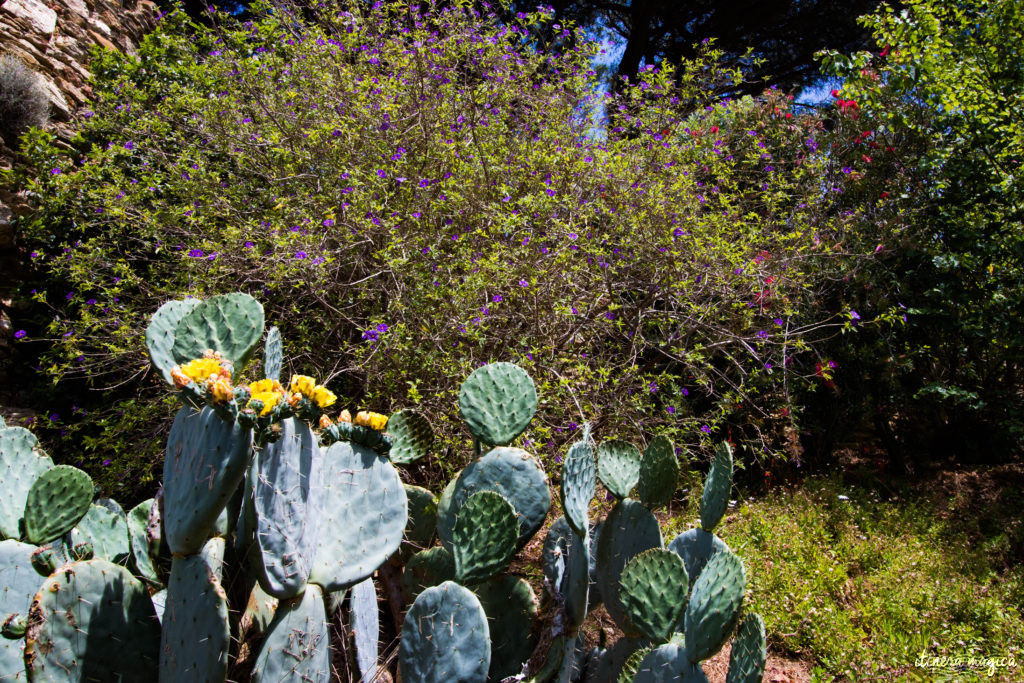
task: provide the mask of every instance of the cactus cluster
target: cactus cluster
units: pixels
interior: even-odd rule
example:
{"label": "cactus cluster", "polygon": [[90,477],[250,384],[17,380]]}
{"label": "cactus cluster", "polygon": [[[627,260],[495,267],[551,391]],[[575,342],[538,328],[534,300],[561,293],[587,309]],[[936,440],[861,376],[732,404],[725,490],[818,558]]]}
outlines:
{"label": "cactus cluster", "polygon": [[[403,482],[396,467],[423,460],[433,448],[433,429],[423,414],[407,409],[388,417],[369,412],[325,414],[338,398],[310,376],[296,375],[282,385],[283,345],[277,327],[265,333],[262,306],[246,294],[168,302],[154,316],[145,336],[154,367],[183,400],[168,437],[162,491],[126,513],[113,500],[93,500],[92,482],[83,471],[53,464],[26,429],[0,426],[0,473],[8,489],[0,504],[0,570],[5,580],[0,599],[0,680],[330,681],[340,655],[353,681],[379,679],[380,601],[390,605],[400,639],[398,659],[402,681],[598,680],[704,680],[699,662],[716,653],[735,632],[728,681],[761,680],[766,643],[760,616],[741,613],[746,578],[743,564],[712,531],[725,511],[732,483],[732,454],[727,444],[719,447],[701,499],[701,527],[679,535],[666,546],[652,509],[672,500],[680,467],[671,442],[656,436],[643,451],[624,441],[592,442],[589,427],[566,454],[558,490],[565,515],[550,525],[543,543],[544,601],[508,567],[545,524],[552,502],[549,480],[537,458],[512,444],[529,426],[539,404],[533,381],[524,370],[510,363],[486,364],[468,376],[458,405],[474,445],[474,457],[438,496]],[[585,650],[581,630],[589,610],[601,602],[626,636],[611,648]],[[599,478],[616,501],[602,522],[589,519]],[[246,384],[241,376],[263,338],[262,378]],[[336,619],[352,645],[337,650]]]}

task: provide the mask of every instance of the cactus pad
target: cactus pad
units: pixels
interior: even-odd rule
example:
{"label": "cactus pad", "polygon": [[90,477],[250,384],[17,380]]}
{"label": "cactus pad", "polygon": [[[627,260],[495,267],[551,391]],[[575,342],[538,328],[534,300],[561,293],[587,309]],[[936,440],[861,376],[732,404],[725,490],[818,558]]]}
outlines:
{"label": "cactus pad", "polygon": [[373,683],[377,678],[378,666],[379,614],[376,590],[372,578],[368,578],[353,586],[350,592],[350,619],[356,650],[356,660],[363,683]]}
{"label": "cactus pad", "polygon": [[[222,681],[226,677],[230,644],[227,596],[217,577],[215,568],[210,566],[205,553],[173,558],[162,623],[160,670],[160,682],[167,683],[198,681]],[[219,546],[222,553],[225,542],[223,538],[213,538],[206,545]]]}
{"label": "cactus pad", "polygon": [[481,442],[493,446],[507,446],[525,430],[537,410],[537,392],[533,381],[525,370],[511,363],[500,362],[483,366],[471,373],[461,386],[459,400],[461,415],[472,435]]}
{"label": "cactus pad", "polygon": [[399,464],[409,464],[417,461],[428,455],[433,445],[434,437],[433,430],[428,420],[420,413],[411,409],[404,409],[394,414],[388,419],[387,430],[392,438],[392,444],[389,456],[392,462]]}
{"label": "cactus pad", "polygon": [[88,474],[72,466],[59,465],[45,471],[38,477],[29,490],[26,500],[24,517],[25,539],[29,542],[37,545],[50,542],[71,530],[89,511],[93,495],[93,483]]}
{"label": "cactus pad", "polygon": [[727,442],[722,442],[718,446],[708,475],[705,484],[701,500],[701,528],[708,532],[712,532],[723,516],[727,508],[732,486],[733,472],[733,459],[731,447]]}
{"label": "cactus pad", "polygon": [[406,559],[419,550],[429,547],[436,531],[437,521],[437,499],[429,490],[420,487],[409,485],[404,485],[408,502],[408,520],[401,548],[402,556]]}
{"label": "cactus pad", "polygon": [[605,486],[616,498],[622,499],[628,496],[639,480],[640,468],[640,452],[634,445],[622,440],[610,440],[601,443],[598,448],[598,475]]}
{"label": "cactus pad", "polygon": [[746,585],[745,571],[741,560],[731,552],[719,552],[711,558],[693,586],[685,617],[685,638],[687,655],[693,663],[710,658],[722,648],[736,624]]}
{"label": "cactus pad", "polygon": [[578,536],[570,526],[565,517],[560,517],[549,527],[542,549],[542,567],[548,584],[559,596],[555,599],[563,605],[570,628],[580,627],[586,616],[588,605],[589,573],[589,564],[587,540]]}
{"label": "cactus pad", "polygon": [[131,552],[127,520],[123,512],[119,514],[108,507],[93,504],[72,532],[72,539],[75,545],[83,542],[92,544],[94,555],[118,564],[125,564]]}
{"label": "cactus pad", "polygon": [[749,613],[740,622],[732,644],[726,683],[761,683],[765,670],[767,653],[766,648],[766,638],[764,622],[759,614]]}
{"label": "cactus pad", "polygon": [[661,531],[653,514],[639,502],[628,498],[617,503],[609,513],[604,522],[597,547],[597,583],[606,608],[609,614],[627,635],[640,635],[629,622],[619,593],[621,575],[627,563],[636,556],[649,549],[662,547]]}
{"label": "cactus pad", "polygon": [[457,580],[466,585],[485,581],[506,568],[515,553],[518,525],[513,507],[504,497],[492,491],[481,491],[472,495],[460,509],[452,540]]}
{"label": "cactus pad", "polygon": [[619,596],[630,622],[652,642],[664,643],[669,640],[686,608],[686,597],[689,586],[685,566],[682,559],[670,550],[653,548],[633,558],[626,566],[621,575]]}
{"label": "cactus pad", "polygon": [[[0,574],[3,578],[0,587],[0,621],[5,620],[10,616],[17,615],[21,619],[26,618],[34,596],[44,580],[37,572],[31,563],[31,556],[36,549],[34,546],[13,540],[0,541]],[[0,636],[0,681],[26,681],[23,655],[25,642],[23,638],[15,640]]]}
{"label": "cactus pad", "polygon": [[537,611],[536,597],[528,582],[512,575],[502,575],[474,587],[474,592],[479,599],[487,618],[491,647],[491,660],[488,679],[497,681],[520,673],[522,666],[530,657],[537,642],[532,630]]}
{"label": "cactus pad", "polygon": [[39,448],[36,436],[26,429],[18,427],[7,427],[0,430],[0,479],[3,483],[4,491],[0,498],[0,538],[18,539],[22,536],[21,526],[29,490],[40,475],[53,467],[52,460]]}
{"label": "cactus pad", "polygon": [[244,475],[251,451],[252,431],[221,420],[211,408],[205,407],[199,412],[185,406],[177,413],[168,438],[164,468],[164,535],[172,552],[178,554],[197,553],[209,536],[226,504]]}
{"label": "cactus pad", "polygon": [[686,649],[677,643],[669,643],[656,648],[646,655],[637,668],[637,673],[633,680],[636,683],[707,683],[708,679],[701,667],[688,659]]}
{"label": "cactus pad", "polygon": [[549,486],[542,468],[534,457],[522,449],[505,447],[500,447],[492,450],[479,459],[471,462],[445,490],[438,504],[438,533],[443,543],[450,545],[458,511],[470,496],[479,491],[490,490],[500,494],[513,505],[519,521],[519,533],[516,550],[522,549],[543,524],[551,503]]}
{"label": "cactus pad", "polygon": [[199,299],[191,299],[169,301],[163,304],[152,317],[145,333],[146,344],[153,366],[162,376],[167,383],[173,386],[174,381],[170,373],[174,366],[180,364],[175,358],[172,352],[175,340],[175,333],[178,324],[182,318],[199,304]]}
{"label": "cactus pad", "polygon": [[728,546],[718,537],[699,528],[694,528],[681,533],[668,545],[668,549],[674,552],[682,558],[685,564],[690,584],[693,585],[709,560],[718,552],[730,550]]}
{"label": "cactus pad", "polygon": [[662,434],[651,440],[644,452],[640,465],[638,492],[638,497],[647,507],[652,508],[668,504],[671,500],[676,488],[679,472],[679,465],[671,441]]}
{"label": "cactus pad", "polygon": [[409,599],[413,600],[425,589],[455,579],[455,567],[454,558],[448,550],[440,545],[415,554],[407,563],[403,575],[403,586]]}
{"label": "cactus pad", "polygon": [[401,636],[400,653],[400,672],[403,683],[449,683],[453,681],[486,681],[491,659],[490,639],[486,616],[478,598],[466,588],[450,581],[423,591],[406,614]]}
{"label": "cactus pad", "polygon": [[588,509],[595,492],[596,482],[596,464],[590,438],[590,426],[586,423],[581,439],[570,447],[564,461],[561,491],[562,504],[567,521],[580,536],[585,536],[588,528]]}
{"label": "cactus pad", "polygon": [[279,380],[281,375],[283,359],[283,344],[280,332],[276,326],[269,328],[265,337],[264,346],[264,372],[263,376],[268,379]]}
{"label": "cactus pad", "polygon": [[322,490],[318,495],[321,519],[313,566],[309,581],[320,585],[326,591],[335,591],[355,584],[370,576],[400,545],[408,518],[406,493],[397,471],[388,459],[363,446],[340,441],[322,453]]}
{"label": "cactus pad", "polygon": [[176,363],[181,364],[200,357],[208,350],[216,351],[233,364],[234,372],[240,372],[249,359],[263,334],[264,324],[264,313],[262,305],[249,295],[242,293],[233,293],[211,297],[203,301],[182,316],[175,329],[172,354]]}
{"label": "cactus pad", "polygon": [[154,500],[150,499],[139,504],[128,513],[127,520],[133,565],[138,575],[144,579],[155,584],[160,583],[160,579],[153,561],[159,550],[159,541],[151,542],[147,533],[147,528]]}
{"label": "cactus pad", "polygon": [[330,683],[330,658],[329,637],[324,598],[321,589],[315,585],[309,585],[301,595],[281,602],[265,637],[253,671],[252,683],[290,681],[302,681],[310,683]]}
{"label": "cactus pad", "polygon": [[270,595],[282,599],[296,597],[304,590],[311,571],[321,518],[319,503],[314,499],[321,484],[322,466],[321,453],[316,436],[306,424],[293,417],[281,422],[281,437],[260,451],[253,465],[256,470],[252,501],[256,517],[255,538],[258,562],[255,571],[262,589]]}
{"label": "cactus pad", "polygon": [[160,628],[151,599],[145,587],[124,568],[102,559],[67,564],[44,582],[34,598],[28,620],[25,660],[30,679],[40,681],[139,681],[156,680],[160,640]]}

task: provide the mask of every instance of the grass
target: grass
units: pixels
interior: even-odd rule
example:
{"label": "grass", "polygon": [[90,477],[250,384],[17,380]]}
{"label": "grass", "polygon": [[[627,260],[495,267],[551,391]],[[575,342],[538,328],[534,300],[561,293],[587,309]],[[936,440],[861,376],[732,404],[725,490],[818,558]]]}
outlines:
{"label": "grass", "polygon": [[[919,655],[1013,657],[1017,667],[1002,670],[1004,680],[1019,680],[1024,674],[1024,623],[1020,612],[1024,590],[1024,569],[1010,555],[1020,540],[1020,504],[1008,510],[1002,498],[992,502],[1001,508],[957,512],[957,499],[940,506],[932,500],[883,500],[873,488],[850,488],[837,477],[810,479],[796,489],[774,491],[760,499],[739,503],[715,531],[745,560],[749,575],[748,607],[764,615],[772,651],[814,662],[814,680],[876,680],[906,679],[993,680],[984,673],[950,670],[928,671],[914,667]],[[675,518],[673,531],[682,530],[681,520],[696,518],[695,509]],[[1016,524],[1005,521],[1016,515]]]}

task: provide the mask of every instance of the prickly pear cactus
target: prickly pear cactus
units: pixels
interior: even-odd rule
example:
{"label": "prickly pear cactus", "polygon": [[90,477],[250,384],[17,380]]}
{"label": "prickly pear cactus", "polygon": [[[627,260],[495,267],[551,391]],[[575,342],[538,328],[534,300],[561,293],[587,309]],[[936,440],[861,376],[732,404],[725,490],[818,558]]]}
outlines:
{"label": "prickly pear cactus", "polygon": [[273,380],[280,380],[283,360],[283,344],[281,335],[277,327],[273,326],[267,332],[264,344],[264,377]]}
{"label": "prickly pear cactus", "polygon": [[408,520],[401,548],[403,558],[407,560],[415,553],[430,546],[436,532],[437,522],[437,498],[429,491],[423,488],[406,484],[404,485],[408,502]]}
{"label": "prickly pear cactus", "polygon": [[645,450],[640,463],[638,490],[638,498],[650,509],[669,504],[675,491],[679,473],[679,465],[671,441],[662,434],[652,439]]}
{"label": "prickly pear cactus", "polygon": [[288,681],[307,681],[311,683],[330,683],[330,656],[328,628],[323,594],[319,586],[310,584],[301,595],[281,602],[265,637],[253,671],[252,683]]}
{"label": "prickly pear cactus", "polygon": [[487,618],[491,647],[491,661],[489,669],[489,680],[499,681],[519,673],[536,645],[537,639],[531,632],[537,613],[537,600],[532,588],[525,580],[507,574],[496,577],[476,586],[473,590],[479,599]]}
{"label": "prickly pear cactus", "polygon": [[723,516],[727,508],[732,485],[733,469],[733,459],[731,447],[727,442],[722,442],[716,449],[712,465],[706,480],[701,501],[701,528],[708,532],[712,532]]}
{"label": "prickly pear cactus", "polygon": [[[19,619],[26,619],[34,596],[44,580],[32,565],[31,556],[37,547],[13,540],[0,541],[0,574],[2,581],[0,588],[0,621],[6,621],[12,617]],[[0,681],[25,681],[24,652],[24,638],[10,639],[0,635]]]}
{"label": "prickly pear cactus", "polygon": [[617,498],[622,499],[627,497],[639,481],[641,459],[639,451],[634,445],[622,440],[610,440],[601,443],[598,448],[598,474],[605,487]]}
{"label": "prickly pear cactus", "polygon": [[535,385],[527,372],[515,364],[500,362],[483,366],[474,371],[463,383],[460,390],[459,403],[462,417],[473,436],[481,442],[493,446],[507,446],[526,429],[537,409],[537,397]]}
{"label": "prickly pear cactus", "polygon": [[177,412],[168,440],[164,470],[164,528],[167,542],[172,552],[178,554],[191,554],[199,551],[244,475],[252,447],[252,431],[237,424],[226,424],[209,406],[197,411],[190,407],[184,407]]}
{"label": "prickly pear cactus", "polygon": [[689,581],[691,585],[695,582],[709,560],[717,553],[730,550],[726,543],[715,535],[698,528],[694,528],[681,533],[668,545],[668,549],[674,552],[682,558],[685,564]]}
{"label": "prickly pear cactus", "polygon": [[173,345],[171,351],[176,364],[182,364],[201,357],[208,349],[219,353],[232,364],[235,372],[240,371],[249,359],[263,334],[264,326],[264,313],[262,305],[248,294],[233,293],[211,297],[201,302],[183,315],[175,328]]}
{"label": "prickly pear cactus", "polygon": [[665,643],[670,639],[686,608],[686,596],[689,588],[685,565],[681,558],[669,550],[655,548],[646,551],[635,557],[627,564],[621,575],[619,594],[628,619],[642,634],[655,643]]}
{"label": "prickly pear cactus", "polygon": [[352,587],[350,591],[350,618],[356,652],[357,665],[362,683],[372,683],[377,679],[378,663],[379,614],[376,589],[371,577]]}
{"label": "prickly pear cactus", "polygon": [[75,545],[83,542],[91,544],[95,556],[122,565],[126,563],[131,552],[127,519],[123,512],[115,512],[110,507],[93,504],[89,510],[72,531],[72,540]]}
{"label": "prickly pear cactus", "polygon": [[163,377],[168,384],[174,386],[174,380],[171,375],[171,371],[178,362],[175,358],[172,351],[174,345],[177,326],[183,317],[199,304],[199,299],[191,299],[169,301],[162,305],[152,317],[145,333],[145,340],[153,366]]}
{"label": "prickly pear cactus", "polygon": [[8,427],[0,429],[0,479],[3,483],[4,491],[0,498],[0,538],[20,539],[22,535],[21,529],[27,497],[30,489],[38,477],[53,467],[53,461],[39,448],[36,436],[26,429],[18,427]]}
{"label": "prickly pear cactus", "polygon": [[162,628],[159,680],[163,683],[172,683],[192,681],[223,681],[227,673],[230,638],[227,596],[218,577],[217,556],[223,557],[225,542],[223,538],[214,538],[207,543],[207,552],[174,558],[168,586],[162,622]]}
{"label": "prickly pear cactus", "polygon": [[542,567],[548,584],[557,596],[556,600],[560,601],[564,608],[570,628],[578,628],[583,622],[587,613],[588,605],[589,572],[588,549],[585,541],[571,529],[565,517],[561,517],[550,526],[545,538],[542,551]]}
{"label": "prickly pear cactus", "polygon": [[453,681],[485,681],[490,666],[491,654],[490,635],[485,613],[478,598],[466,588],[450,581],[423,591],[406,614],[402,630],[399,655],[401,676],[404,683],[449,683]]}
{"label": "prickly pear cactus", "polygon": [[641,635],[628,620],[620,595],[619,589],[622,572],[629,561],[644,551],[662,546],[662,535],[656,519],[652,513],[638,501],[627,499],[617,502],[605,520],[597,546],[597,583],[606,608],[609,614],[628,636]]}
{"label": "prickly pear cactus", "polygon": [[319,494],[321,520],[312,569],[309,581],[318,584],[326,591],[334,591],[351,586],[369,577],[400,545],[408,518],[407,498],[398,472],[388,459],[363,446],[340,441],[322,453],[322,490]]}
{"label": "prickly pear cactus", "polygon": [[160,578],[153,560],[159,551],[159,542],[152,542],[147,533],[147,529],[152,511],[154,499],[149,499],[139,504],[128,513],[127,520],[132,558],[132,566],[139,576],[145,580],[154,584],[160,584]]}
{"label": "prickly pear cactus", "polygon": [[466,585],[485,581],[505,569],[514,555],[518,528],[515,512],[510,503],[499,494],[492,491],[481,491],[472,495],[460,509],[452,540],[457,580]]}
{"label": "prickly pear cactus", "polygon": [[676,643],[668,643],[653,650],[645,656],[638,666],[636,675],[633,683],[707,683],[708,679],[699,664],[694,662],[688,655],[685,647]]}
{"label": "prickly pear cactus", "polygon": [[534,457],[522,449],[499,446],[482,457],[470,463],[444,491],[438,504],[438,533],[444,545],[450,545],[458,512],[471,495],[479,491],[489,490],[500,494],[512,504],[519,521],[519,533],[516,550],[521,550],[543,524],[551,503],[548,481],[543,469]]}
{"label": "prickly pear cactus", "polygon": [[767,657],[765,628],[763,620],[758,614],[750,613],[743,618],[738,627],[731,647],[729,666],[726,683],[760,683],[764,675]]}
{"label": "prickly pear cactus", "polygon": [[388,419],[387,428],[392,437],[393,441],[389,456],[392,462],[399,464],[411,464],[427,456],[432,448],[434,439],[433,430],[427,418],[417,411],[410,409],[404,409],[394,414]]}
{"label": "prickly pear cactus", "polygon": [[141,681],[157,679],[160,638],[160,626],[146,587],[124,568],[102,559],[94,559],[64,566],[45,581],[34,598],[28,620],[25,660],[30,679],[41,681]]}
{"label": "prickly pear cactus", "polygon": [[410,600],[414,600],[424,589],[440,585],[446,581],[453,581],[455,577],[455,565],[454,558],[451,552],[442,546],[436,546],[413,555],[406,565],[403,575],[403,586],[407,596]]}
{"label": "prickly pear cactus", "polygon": [[566,519],[578,535],[585,536],[589,525],[588,510],[596,489],[596,463],[592,446],[590,442],[590,425],[585,424],[581,439],[570,447],[564,461],[561,490],[562,503]]}
{"label": "prickly pear cactus", "polygon": [[292,417],[281,422],[281,437],[259,451],[253,465],[255,478],[252,499],[255,516],[256,574],[265,593],[281,599],[292,598],[302,593],[310,573],[318,539],[321,503],[317,497],[322,489],[322,458],[316,437],[307,425]]}
{"label": "prickly pear cactus", "polygon": [[685,641],[687,654],[691,661],[696,662],[709,658],[722,648],[736,624],[746,585],[745,571],[741,560],[735,554],[722,552],[715,555],[707,564],[694,585],[685,616]]}
{"label": "prickly pear cactus", "polygon": [[47,543],[67,533],[83,518],[90,508],[93,495],[93,483],[88,474],[72,466],[58,465],[43,472],[32,485],[26,498],[24,524],[26,541],[38,545]]}

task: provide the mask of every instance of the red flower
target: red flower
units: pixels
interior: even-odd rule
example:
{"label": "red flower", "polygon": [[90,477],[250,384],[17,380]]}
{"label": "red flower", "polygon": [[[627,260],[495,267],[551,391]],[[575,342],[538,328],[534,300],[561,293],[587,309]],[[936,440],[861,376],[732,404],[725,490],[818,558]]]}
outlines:
{"label": "red flower", "polygon": [[835,89],[833,89],[830,94],[834,98],[838,98],[839,96],[839,90]]}

